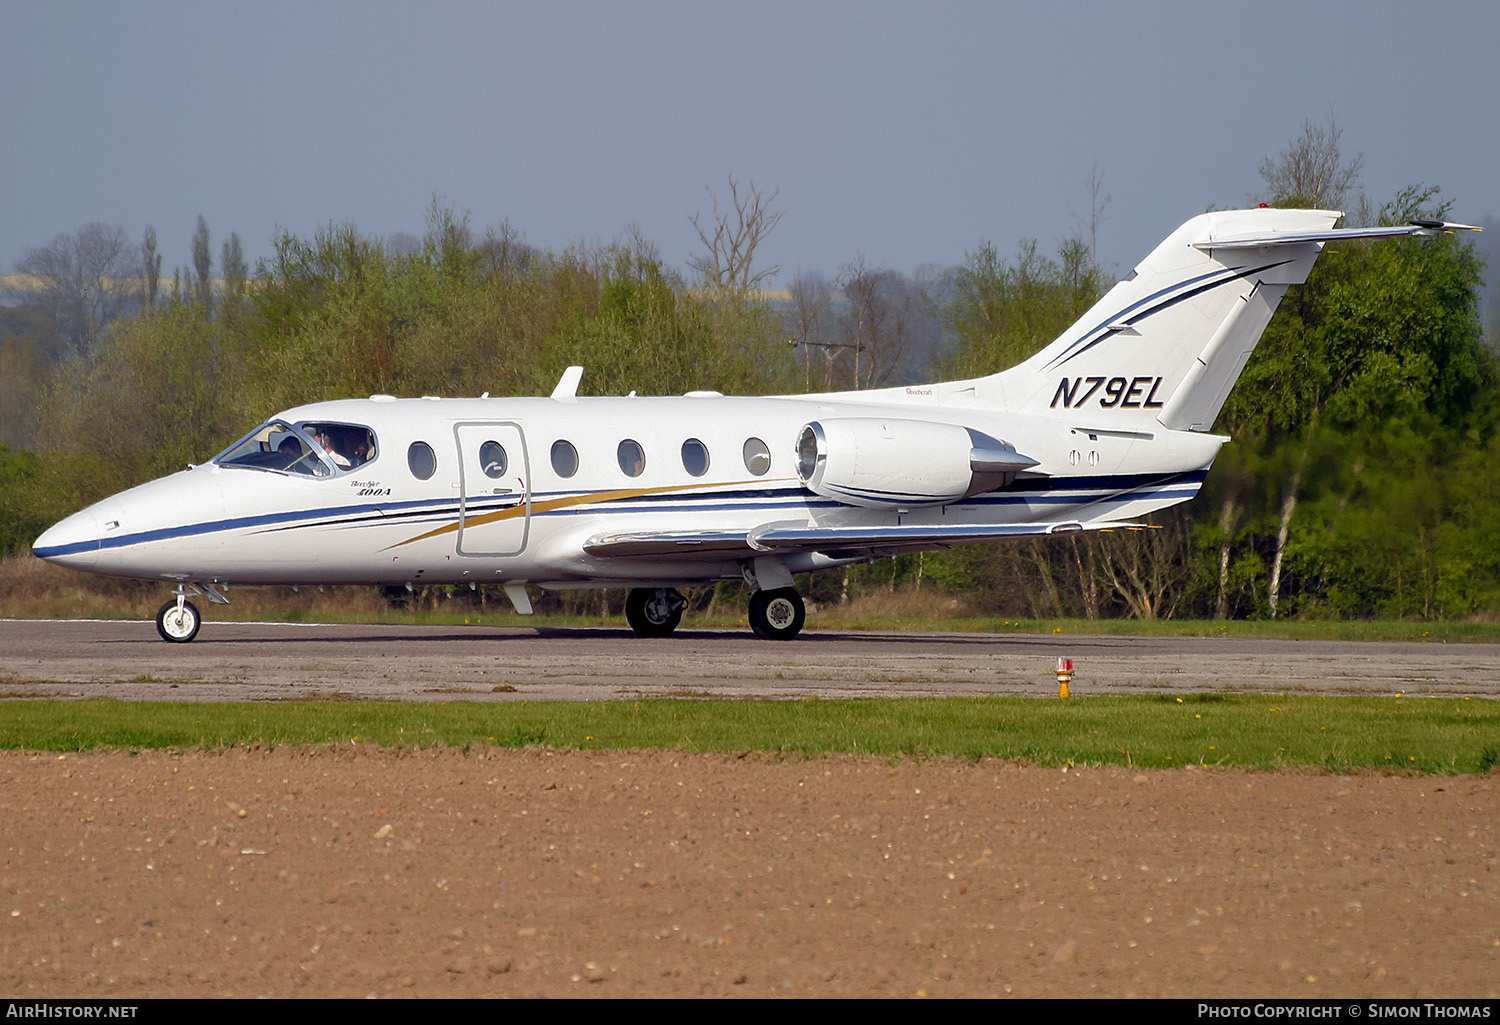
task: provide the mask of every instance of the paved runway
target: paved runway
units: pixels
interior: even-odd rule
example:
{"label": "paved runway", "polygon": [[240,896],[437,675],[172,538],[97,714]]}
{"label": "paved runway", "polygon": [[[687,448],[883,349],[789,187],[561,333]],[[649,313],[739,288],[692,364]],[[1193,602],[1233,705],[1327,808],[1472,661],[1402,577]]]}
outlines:
{"label": "paved runway", "polygon": [[1058,690],[1052,670],[1059,655],[1075,660],[1074,694],[1202,692],[1437,695],[1500,698],[1500,645],[1318,642],[1198,638],[807,632],[794,642],[761,642],[745,631],[683,630],[667,639],[638,639],[627,629],[373,626],[208,622],[196,641],[183,646],[162,642],[150,621],[0,621],[0,697],[109,697],[128,700],[278,700],[332,696],[393,700],[606,700],[656,696],[788,698],[1014,694],[1053,698]]}

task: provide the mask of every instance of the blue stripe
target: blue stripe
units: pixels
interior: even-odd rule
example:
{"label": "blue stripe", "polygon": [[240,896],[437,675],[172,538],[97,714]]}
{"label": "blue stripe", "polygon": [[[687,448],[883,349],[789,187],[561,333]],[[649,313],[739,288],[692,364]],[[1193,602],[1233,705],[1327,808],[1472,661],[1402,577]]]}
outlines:
{"label": "blue stripe", "polygon": [[120,548],[157,541],[162,541],[275,524],[306,524],[309,520],[330,519],[329,525],[352,516],[368,517],[371,523],[392,518],[380,510],[405,508],[415,511],[423,507],[452,506],[452,515],[457,515],[457,499],[435,499],[376,505],[372,504],[265,514],[177,526],[41,549],[33,549],[34,554],[42,558],[80,553],[91,550],[102,550]]}
{"label": "blue stripe", "polygon": [[[1050,370],[1089,350],[1111,335],[1109,325],[1131,316],[1136,311],[1180,289],[1186,289],[1149,310],[1148,316],[1224,284],[1292,262],[1291,260],[1280,260],[1254,269],[1232,268],[1227,271],[1221,268],[1170,286],[1144,298],[1108,317],[1097,326],[1086,332],[1062,354],[1051,361],[1045,368]],[[1188,287],[1212,277],[1220,277],[1218,281],[1210,281],[1195,288]],[[1098,337],[1088,340],[1098,332]]]}
{"label": "blue stripe", "polygon": [[[401,520],[414,527],[426,523],[446,524],[458,519],[458,499],[433,499],[272,513],[190,524],[33,550],[38,557],[47,558],[258,527],[270,528],[256,533],[312,526],[354,529]],[[1086,505],[1101,501],[1180,496],[1188,485],[1195,494],[1207,474],[1206,469],[1184,473],[1099,475],[1083,477],[1039,478],[1018,482],[1005,491],[980,494],[951,504],[968,506],[1036,504]],[[814,495],[801,487],[740,492],[710,492],[673,495],[667,505],[661,497],[639,496],[574,508],[532,512],[533,517],[601,513],[614,515],[637,512],[670,513],[844,508],[844,503]],[[737,494],[778,500],[754,502],[723,500]],[[548,494],[584,497],[603,492],[554,492]],[[496,507],[495,502],[483,507],[469,502],[469,511],[482,511]],[[406,510],[393,516],[391,510]]]}

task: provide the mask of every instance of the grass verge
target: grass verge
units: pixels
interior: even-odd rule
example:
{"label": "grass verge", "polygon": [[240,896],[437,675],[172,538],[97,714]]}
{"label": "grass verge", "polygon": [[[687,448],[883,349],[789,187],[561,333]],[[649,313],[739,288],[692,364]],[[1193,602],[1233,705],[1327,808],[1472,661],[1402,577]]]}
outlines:
{"label": "grass verge", "polygon": [[1197,695],[1189,696],[1092,696],[1053,701],[1006,697],[987,698],[754,701],[647,700],[610,702],[408,703],[307,702],[195,704],[101,701],[0,701],[0,748],[58,751],[223,748],[239,745],[369,745],[392,747],[548,746],[583,749],[663,748],[702,752],[768,751],[791,755],[850,752],[895,758],[943,756],[1011,758],[1045,766],[1104,765],[1161,768],[1194,765],[1260,768],[1307,767],[1339,772],[1368,769],[1454,774],[1487,771],[1500,763],[1500,702],[1453,699]]}

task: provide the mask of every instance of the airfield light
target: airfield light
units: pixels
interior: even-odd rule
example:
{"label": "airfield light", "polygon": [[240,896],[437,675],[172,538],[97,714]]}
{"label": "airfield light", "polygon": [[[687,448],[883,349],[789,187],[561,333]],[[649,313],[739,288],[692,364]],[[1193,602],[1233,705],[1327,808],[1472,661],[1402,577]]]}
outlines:
{"label": "airfield light", "polygon": [[1056,664],[1055,672],[1058,680],[1059,688],[1058,697],[1064,699],[1069,697],[1069,684],[1074,673],[1073,659],[1058,657]]}

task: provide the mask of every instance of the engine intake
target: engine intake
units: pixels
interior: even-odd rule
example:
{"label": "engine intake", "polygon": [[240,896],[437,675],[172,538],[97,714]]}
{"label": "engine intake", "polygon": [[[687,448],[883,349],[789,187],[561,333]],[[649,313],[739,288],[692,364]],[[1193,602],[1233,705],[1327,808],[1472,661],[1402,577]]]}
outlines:
{"label": "engine intake", "polygon": [[941,505],[1011,484],[1017,472],[1037,465],[1037,461],[1017,453],[1009,443],[960,425],[924,421],[872,418],[842,418],[806,423],[797,441],[797,471],[802,484],[815,493],[851,505],[874,508]]}

